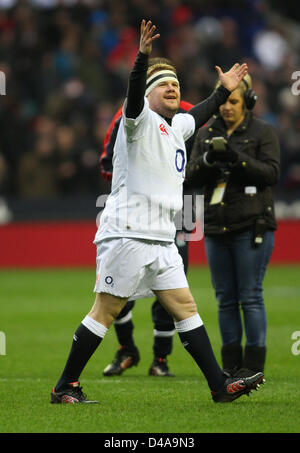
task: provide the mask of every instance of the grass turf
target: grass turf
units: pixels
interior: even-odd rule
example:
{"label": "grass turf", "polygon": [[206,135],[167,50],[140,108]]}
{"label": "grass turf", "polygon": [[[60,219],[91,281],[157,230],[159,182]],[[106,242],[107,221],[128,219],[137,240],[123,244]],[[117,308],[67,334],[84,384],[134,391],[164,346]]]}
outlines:
{"label": "grass turf", "polygon": [[[6,355],[0,355],[0,433],[300,433],[300,355],[292,354],[292,333],[300,330],[299,302],[300,294],[300,266],[280,267],[269,267],[265,281],[265,300],[268,317],[266,384],[248,398],[243,397],[231,404],[216,404],[212,402],[206,381],[175,335],[173,352],[169,359],[170,370],[175,373],[176,378],[155,378],[147,375],[152,358],[153,326],[151,320],[151,299],[136,302],[133,314],[135,340],[141,354],[139,366],[129,369],[122,377],[104,378],[101,371],[112,359],[118,346],[113,327],[107,334],[103,343],[91,359],[81,377],[81,382],[88,396],[99,400],[100,404],[95,406],[50,405],[50,392],[64,366],[71,344],[73,333],[93,302],[94,270],[0,271],[0,289],[1,307],[0,330],[6,335]],[[220,336],[217,321],[217,308],[207,267],[199,268],[190,268],[188,278],[202,318],[208,331],[216,356],[220,360]]]}

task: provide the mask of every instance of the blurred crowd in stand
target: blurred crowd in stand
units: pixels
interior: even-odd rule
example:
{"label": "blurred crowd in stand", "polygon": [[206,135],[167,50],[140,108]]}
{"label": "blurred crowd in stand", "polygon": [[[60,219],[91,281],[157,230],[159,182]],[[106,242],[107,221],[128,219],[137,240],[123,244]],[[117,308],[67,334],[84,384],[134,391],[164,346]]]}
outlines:
{"label": "blurred crowd in stand", "polygon": [[216,63],[225,71],[236,62],[247,62],[259,98],[254,112],[275,127],[280,139],[282,154],[282,177],[276,191],[278,195],[300,196],[300,19],[286,11],[282,12],[282,3],[263,0],[211,1],[146,0],[26,1],[0,0],[0,69],[6,77],[5,95],[1,92],[0,103],[0,196],[25,198],[52,197],[85,193],[98,195],[108,190],[108,184],[99,174],[99,158],[105,133],[114,114],[122,103],[126,92],[127,81],[138,47],[139,26],[142,18],[151,19],[162,36],[153,49],[153,56],[165,56],[171,59],[178,69],[183,100],[194,103],[209,96],[216,82]]}

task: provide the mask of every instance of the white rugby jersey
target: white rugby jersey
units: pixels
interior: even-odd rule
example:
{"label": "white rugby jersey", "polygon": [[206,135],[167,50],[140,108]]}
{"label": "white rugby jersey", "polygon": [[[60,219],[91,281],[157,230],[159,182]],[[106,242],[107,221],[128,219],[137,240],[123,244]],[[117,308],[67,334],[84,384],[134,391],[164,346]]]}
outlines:
{"label": "white rugby jersey", "polygon": [[186,154],[185,141],[192,136],[195,131],[195,122],[193,116],[186,113],[178,113],[173,117],[171,126],[159,115],[150,109],[148,101],[145,96],[143,110],[136,119],[125,118],[126,100],[123,107],[123,113],[114,148],[112,188],[101,216],[100,223],[94,242],[97,243],[104,239],[115,237],[126,237],[173,242],[176,231],[174,221],[175,214],[182,208],[182,185],[184,180],[186,161]]}

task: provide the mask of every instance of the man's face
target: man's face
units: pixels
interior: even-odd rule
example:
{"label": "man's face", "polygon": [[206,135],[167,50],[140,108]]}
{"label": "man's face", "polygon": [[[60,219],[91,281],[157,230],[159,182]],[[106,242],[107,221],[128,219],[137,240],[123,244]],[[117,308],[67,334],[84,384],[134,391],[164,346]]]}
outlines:
{"label": "man's face", "polygon": [[148,95],[148,99],[150,108],[157,113],[167,118],[171,118],[175,115],[178,110],[180,102],[180,91],[178,82],[175,80],[171,80],[169,81],[164,81],[157,85]]}

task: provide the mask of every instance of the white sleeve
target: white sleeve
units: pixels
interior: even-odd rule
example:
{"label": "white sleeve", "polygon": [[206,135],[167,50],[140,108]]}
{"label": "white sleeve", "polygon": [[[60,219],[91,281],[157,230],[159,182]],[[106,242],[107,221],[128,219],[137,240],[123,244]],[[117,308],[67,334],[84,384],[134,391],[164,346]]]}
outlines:
{"label": "white sleeve", "polygon": [[187,140],[194,134],[195,130],[195,120],[193,116],[187,113],[179,113],[174,116],[174,117],[172,122],[175,127],[179,129],[180,129],[185,141]]}
{"label": "white sleeve", "polygon": [[146,130],[145,123],[147,122],[149,113],[149,103],[146,97],[144,99],[144,106],[142,111],[137,118],[127,118],[125,113],[127,104],[127,98],[125,101],[123,107],[123,113],[122,113],[124,125],[125,132],[128,142],[132,142],[141,138],[145,134]]}

